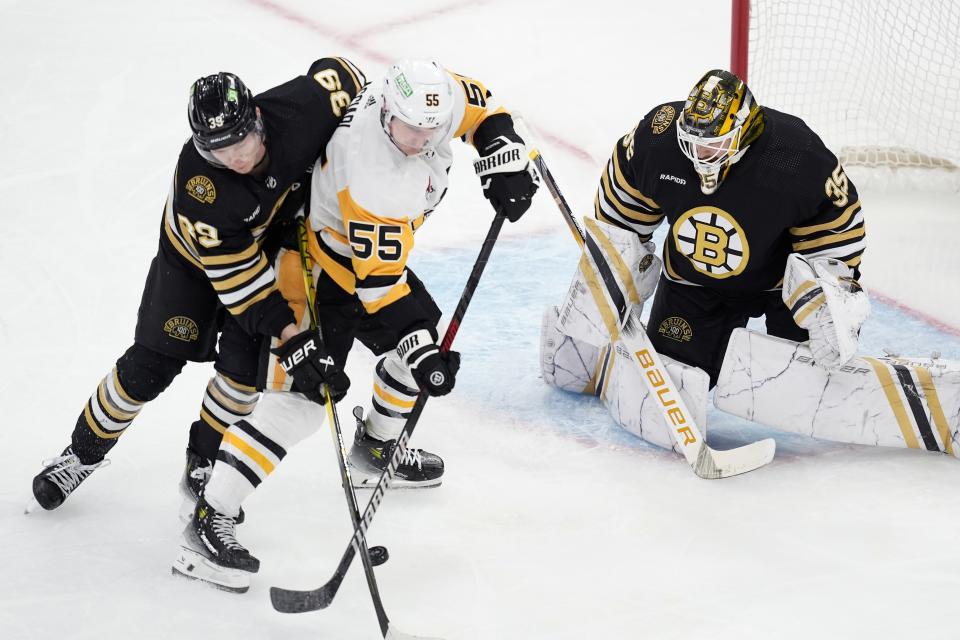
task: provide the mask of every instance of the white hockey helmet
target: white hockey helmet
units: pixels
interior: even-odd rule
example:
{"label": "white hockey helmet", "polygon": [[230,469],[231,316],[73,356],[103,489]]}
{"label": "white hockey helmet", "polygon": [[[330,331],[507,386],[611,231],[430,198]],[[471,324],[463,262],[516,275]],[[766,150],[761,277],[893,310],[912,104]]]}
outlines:
{"label": "white hockey helmet", "polygon": [[449,76],[440,64],[433,60],[418,60],[402,59],[391,65],[384,80],[381,119],[384,130],[392,142],[406,155],[416,155],[433,152],[449,132],[454,100]]}

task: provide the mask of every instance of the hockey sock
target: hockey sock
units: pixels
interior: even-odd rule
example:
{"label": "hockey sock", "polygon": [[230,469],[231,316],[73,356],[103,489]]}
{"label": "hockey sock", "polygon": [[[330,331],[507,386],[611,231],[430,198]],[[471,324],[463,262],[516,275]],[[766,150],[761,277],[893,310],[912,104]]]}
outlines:
{"label": "hockey sock", "polygon": [[254,411],[249,417],[239,420],[225,431],[210,478],[204,490],[204,498],[216,511],[236,517],[244,500],[270,475],[285,456],[288,449],[317,430],[323,424],[325,412],[323,407],[308,400],[300,393],[267,391],[263,393]]}
{"label": "hockey sock", "polygon": [[119,437],[139,413],[145,402],[134,400],[121,384],[118,375],[116,366],[101,381],[78,418],[72,437],[72,447],[82,464],[89,465],[101,461],[112,447],[116,444]]}
{"label": "hockey sock", "polygon": [[202,402],[199,419],[191,425],[189,446],[192,451],[209,460],[215,459],[223,435],[229,427],[252,413],[259,397],[254,387],[243,385],[230,379],[218,372],[208,383]]}
{"label": "hockey sock", "polygon": [[372,398],[372,410],[368,412],[366,433],[379,440],[387,441],[398,437],[414,405],[419,391],[414,377],[398,358],[392,354],[381,358],[376,367]]}

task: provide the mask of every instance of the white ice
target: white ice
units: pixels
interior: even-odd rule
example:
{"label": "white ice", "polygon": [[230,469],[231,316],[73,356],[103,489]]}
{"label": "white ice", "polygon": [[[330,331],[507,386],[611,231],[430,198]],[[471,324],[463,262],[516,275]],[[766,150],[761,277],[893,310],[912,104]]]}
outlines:
{"label": "white ice", "polygon": [[[0,490],[0,637],[6,639],[97,638],[330,638],[341,640],[380,637],[361,573],[354,568],[330,610],[293,617],[274,613],[266,596],[270,584],[311,589],[327,579],[347,541],[350,529],[327,428],[303,443],[249,501],[240,537],[264,562],[250,592],[239,597],[175,579],[168,573],[179,535],[177,486],[186,436],[212,367],[191,364],[166,393],[148,406],[111,455],[112,461],[55,512],[21,513],[40,461],[62,450],[83,403],[131,340],[143,278],[155,250],[162,206],[178,150],[188,134],[184,109],[189,85],[199,75],[230,69],[259,91],[303,72],[316,57],[343,54],[376,77],[394,56],[435,56],[450,68],[481,79],[540,130],[544,154],[575,209],[588,213],[602,163],[617,139],[657,102],[680,99],[705,69],[728,64],[729,2],[701,0],[679,3],[603,0],[580,4],[486,0],[326,3],[307,0],[69,2],[0,0],[0,209],[5,230],[0,235],[0,398],[5,411]],[[393,558],[376,571],[389,616],[406,632],[460,639],[703,638],[955,638],[960,578],[960,464],[948,456],[824,443],[775,432],[711,412],[711,442],[721,449],[772,434],[780,447],[771,467],[724,481],[699,481],[674,454],[655,449],[617,429],[598,402],[548,389],[538,377],[537,341],[540,309],[561,299],[576,260],[576,250],[545,189],[526,218],[505,230],[456,342],[465,364],[454,395],[429,402],[414,443],[444,455],[448,470],[441,489],[388,494],[369,535],[372,543],[389,545]],[[870,236],[864,277],[875,290],[920,312],[937,325],[875,299],[863,349],[959,358],[955,238],[960,226],[957,197],[863,194]],[[445,310],[452,310],[491,216],[462,148],[446,201],[417,237],[414,265]],[[355,387],[340,411],[367,398],[372,357],[358,349],[349,368]]]}

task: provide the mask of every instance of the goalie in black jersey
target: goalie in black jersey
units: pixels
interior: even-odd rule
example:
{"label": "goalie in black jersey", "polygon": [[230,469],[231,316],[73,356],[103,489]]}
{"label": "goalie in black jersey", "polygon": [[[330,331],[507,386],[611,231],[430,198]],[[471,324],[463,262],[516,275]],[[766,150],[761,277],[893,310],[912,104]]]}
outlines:
{"label": "goalie in black jersey", "polygon": [[[710,70],[697,82],[685,100],[657,105],[617,143],[602,175],[595,202],[595,220],[587,220],[587,232],[595,239],[594,248],[581,262],[575,285],[561,309],[551,307],[544,315],[542,365],[545,381],[558,387],[601,396],[622,425],[656,444],[671,448],[675,441],[659,417],[650,412],[636,366],[616,355],[618,302],[641,304],[657,287],[646,331],[657,351],[666,356],[674,378],[689,396],[688,405],[704,406],[708,388],[716,384],[730,334],[753,318],[765,315],[768,334],[798,342],[809,341],[813,359],[820,367],[839,368],[855,354],[859,328],[870,307],[857,281],[865,243],[863,215],[856,190],[835,156],[800,118],[758,104],[744,82],[726,70]],[[655,230],[666,219],[668,231],[659,261],[650,240]]]}
{"label": "goalie in black jersey", "polygon": [[312,168],[365,79],[355,66],[343,58],[322,58],[313,63],[306,74],[255,96],[234,73],[220,73],[201,78],[192,85],[187,114],[193,135],[182,147],[162,218],[158,251],[150,266],[139,310],[134,342],[98,386],[79,415],[69,445],[33,479],[33,495],[44,509],[56,509],[99,465],[143,407],[165,390],[187,361],[214,361],[216,372],[205,390],[199,417],[190,428],[186,467],[181,486],[184,499],[183,517],[190,518],[198,492],[208,476],[223,433],[233,423],[252,412],[258,397],[256,386],[261,343],[275,337],[286,340],[298,334],[294,314],[278,288],[271,258],[273,240],[304,202]]}

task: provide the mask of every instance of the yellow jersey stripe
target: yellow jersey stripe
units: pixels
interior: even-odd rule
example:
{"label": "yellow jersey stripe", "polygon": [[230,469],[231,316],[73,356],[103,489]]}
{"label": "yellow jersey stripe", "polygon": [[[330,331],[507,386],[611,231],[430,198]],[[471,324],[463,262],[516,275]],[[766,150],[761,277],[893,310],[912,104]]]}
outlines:
{"label": "yellow jersey stripe", "polygon": [[811,248],[820,247],[833,244],[838,244],[851,239],[865,236],[865,228],[861,228],[855,229],[840,233],[812,240],[796,242],[792,245],[794,251],[800,251]]}
{"label": "yellow jersey stripe", "polygon": [[860,208],[859,199],[842,212],[840,216],[831,221],[815,225],[803,227],[794,227],[789,229],[790,233],[795,236],[804,236],[819,232],[837,228],[845,225]]}
{"label": "yellow jersey stripe", "polygon": [[236,263],[244,262],[255,256],[260,250],[259,246],[254,242],[242,251],[237,253],[231,254],[200,256],[200,261],[205,267],[226,265]]}
{"label": "yellow jersey stripe", "polygon": [[619,164],[617,150],[615,149],[612,159],[614,170],[615,179],[618,187],[636,199],[655,209],[661,208],[651,199],[644,195],[638,190],[630,185],[623,176]]}

